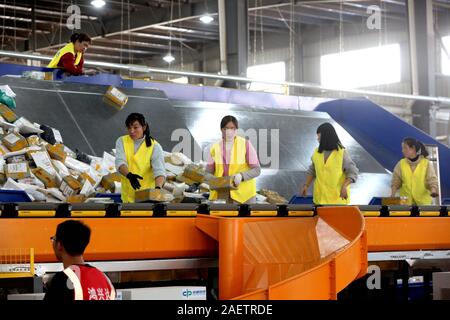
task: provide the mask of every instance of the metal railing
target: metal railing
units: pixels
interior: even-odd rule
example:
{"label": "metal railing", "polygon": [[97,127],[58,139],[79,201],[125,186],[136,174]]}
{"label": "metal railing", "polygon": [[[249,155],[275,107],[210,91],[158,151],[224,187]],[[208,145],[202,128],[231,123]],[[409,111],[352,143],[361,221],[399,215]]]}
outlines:
{"label": "metal railing", "polygon": [[[111,69],[145,73],[155,73],[180,76],[193,77],[206,79],[223,80],[228,80],[245,83],[260,83],[284,86],[317,90],[323,92],[343,93],[354,94],[363,96],[384,97],[408,100],[414,100],[427,101],[439,105],[450,105],[450,98],[446,97],[434,97],[419,95],[403,94],[368,90],[350,89],[344,89],[331,87],[327,87],[316,84],[295,82],[279,81],[274,81],[251,78],[229,75],[224,75],[200,72],[191,72],[149,67],[144,65],[124,64],[112,63],[99,61],[87,60],[83,63],[87,66]],[[36,54],[12,52],[12,51],[0,50],[0,57],[5,57],[45,61],[50,61],[53,57]]]}

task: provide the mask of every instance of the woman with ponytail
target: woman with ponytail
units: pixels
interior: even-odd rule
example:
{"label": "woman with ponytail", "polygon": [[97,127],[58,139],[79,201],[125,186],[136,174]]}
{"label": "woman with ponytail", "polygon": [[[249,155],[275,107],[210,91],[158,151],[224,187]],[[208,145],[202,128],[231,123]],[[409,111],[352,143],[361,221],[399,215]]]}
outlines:
{"label": "woman with ponytail", "polygon": [[163,150],[159,143],[150,136],[149,126],[142,114],[138,113],[132,113],[126,118],[125,124],[129,134],[118,138],[116,142],[116,158],[115,162],[116,170],[122,175],[121,182],[121,194],[122,202],[127,203],[131,203],[135,202],[135,190],[144,189],[162,188],[165,182],[166,174]]}
{"label": "woman with ponytail", "polygon": [[91,38],[87,35],[83,33],[73,33],[70,39],[70,42],[58,51],[47,67],[50,68],[61,68],[66,72],[72,75],[83,75],[84,54],[91,42]]}
{"label": "woman with ponytail", "polygon": [[432,198],[438,197],[438,180],[432,163],[427,159],[428,153],[423,143],[413,138],[405,138],[402,143],[402,151],[404,158],[398,162],[394,169],[392,176],[391,191],[391,196],[394,197],[400,188],[400,196],[407,197],[408,204],[415,205],[432,205]]}

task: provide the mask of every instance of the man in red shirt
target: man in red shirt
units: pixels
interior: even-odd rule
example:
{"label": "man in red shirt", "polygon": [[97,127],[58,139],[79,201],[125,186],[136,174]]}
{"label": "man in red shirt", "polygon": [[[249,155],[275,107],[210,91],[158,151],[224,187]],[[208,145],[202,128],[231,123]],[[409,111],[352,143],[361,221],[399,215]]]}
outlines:
{"label": "man in red shirt", "polygon": [[50,68],[59,68],[72,75],[83,75],[84,54],[91,42],[91,38],[87,34],[81,33],[74,33],[71,37],[69,43],[62,48],[57,52],[52,60],[47,67]]}
{"label": "man in red shirt", "polygon": [[63,261],[64,271],[55,274],[48,287],[44,300],[51,301],[97,300],[115,300],[115,290],[110,280],[104,273],[92,266],[86,264],[83,258],[83,253],[89,242],[91,232],[88,226],[79,221],[73,220],[67,220],[57,226],[56,235],[51,238],[54,252],[59,261]]}

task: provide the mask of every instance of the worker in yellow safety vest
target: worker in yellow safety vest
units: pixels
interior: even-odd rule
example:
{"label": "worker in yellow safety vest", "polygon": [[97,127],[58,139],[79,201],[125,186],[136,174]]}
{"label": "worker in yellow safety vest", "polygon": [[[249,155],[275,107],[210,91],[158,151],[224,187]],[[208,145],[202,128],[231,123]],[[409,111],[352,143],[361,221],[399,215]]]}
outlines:
{"label": "worker in yellow safety vest", "polygon": [[320,146],[316,148],[312,156],[312,163],[308,169],[306,181],[300,189],[300,194],[305,197],[310,185],[314,180],[313,199],[314,204],[319,205],[344,205],[350,203],[350,194],[349,185],[357,180],[359,170],[340,141],[334,128],[330,123],[324,123],[317,128],[317,138]]}
{"label": "worker in yellow safety vest", "polygon": [[87,35],[83,33],[75,33],[71,36],[69,44],[67,44],[57,52],[47,67],[50,68],[61,68],[66,72],[72,75],[83,75],[84,54],[89,46],[91,42],[91,38]]}
{"label": "worker in yellow safety vest", "polygon": [[260,164],[255,150],[251,142],[243,137],[237,135],[238,125],[238,121],[234,116],[228,115],[222,119],[220,124],[222,139],[211,146],[206,169],[210,173],[217,177],[232,177],[232,183],[234,188],[221,190],[211,190],[209,200],[225,200],[226,203],[256,203],[256,177],[260,176],[261,171]]}
{"label": "worker in yellow safety vest", "polygon": [[438,179],[432,163],[427,159],[428,153],[423,143],[413,138],[405,138],[402,142],[402,151],[404,158],[399,161],[395,167],[392,175],[391,190],[391,196],[394,197],[400,188],[400,197],[407,197],[407,203],[413,205],[432,205],[432,197],[438,197]]}
{"label": "worker in yellow safety vest", "polygon": [[119,137],[116,142],[116,156],[115,165],[117,170],[121,175],[121,194],[122,202],[127,203],[131,203],[135,202],[135,191],[141,189],[161,189],[165,182],[166,174],[163,149],[159,143],[150,136],[149,126],[142,114],[138,113],[131,113],[127,118],[125,122],[129,134]]}

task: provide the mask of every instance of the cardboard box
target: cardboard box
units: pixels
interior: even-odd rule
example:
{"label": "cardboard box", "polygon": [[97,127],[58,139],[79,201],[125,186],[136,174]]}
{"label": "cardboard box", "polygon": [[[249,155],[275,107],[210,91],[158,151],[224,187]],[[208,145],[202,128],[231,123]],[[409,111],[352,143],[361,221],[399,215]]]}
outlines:
{"label": "cardboard box", "polygon": [[382,201],[382,205],[407,205],[407,198],[405,197],[386,197],[381,199]]}
{"label": "cardboard box", "polygon": [[37,169],[32,169],[32,173],[44,184],[46,188],[56,188],[58,187],[56,179],[56,177],[52,175],[42,168],[35,168]]}
{"label": "cardboard box", "polygon": [[233,177],[231,176],[228,176],[224,177],[215,177],[208,180],[208,182],[210,190],[220,190],[222,189],[235,190],[237,189],[234,184]]}
{"label": "cardboard box", "polygon": [[110,86],[104,96],[103,99],[104,102],[118,110],[122,110],[126,104],[128,100],[128,96],[118,89],[112,86]]}
{"label": "cardboard box", "polygon": [[5,167],[5,174],[7,178],[18,179],[23,179],[29,177],[30,177],[30,172],[29,168],[28,163],[24,162],[22,163],[10,164],[6,164]]}
{"label": "cardboard box", "polygon": [[29,146],[38,146],[42,143],[40,137],[36,135],[35,135],[28,137],[27,140]]}
{"label": "cardboard box", "polygon": [[112,173],[107,175],[103,177],[101,181],[101,185],[107,190],[108,190],[113,193],[115,192],[115,186],[114,182],[121,182],[121,174],[117,172],[116,173]]}
{"label": "cardboard box", "polygon": [[64,145],[60,144],[53,145],[49,144],[46,147],[47,150],[49,154],[52,159],[58,160],[64,163],[66,159],[67,155],[67,154],[64,150]]}
{"label": "cardboard box", "polygon": [[78,194],[81,191],[82,187],[81,183],[71,176],[68,176],[64,177],[62,182],[60,188],[59,188],[65,196],[70,196]]}
{"label": "cardboard box", "polygon": [[67,202],[70,203],[84,203],[87,198],[83,195],[72,195],[67,198]]}
{"label": "cardboard box", "polygon": [[0,115],[7,121],[11,123],[15,122],[18,118],[16,114],[9,108],[5,105],[1,103],[0,104]]}
{"label": "cardboard box", "polygon": [[195,182],[200,183],[204,182],[206,175],[206,173],[204,169],[198,166],[191,164],[184,169],[183,176]]}
{"label": "cardboard box", "polygon": [[84,185],[86,181],[89,181],[93,187],[96,183],[95,180],[88,174],[85,172],[84,172],[80,174],[77,180],[83,185]]}
{"label": "cardboard box", "polygon": [[18,133],[13,132],[3,137],[2,142],[10,151],[19,151],[27,147],[28,147],[28,143],[26,139],[21,135]]}
{"label": "cardboard box", "polygon": [[135,192],[135,202],[139,203],[140,202],[149,202],[147,201],[154,202],[163,202],[165,201],[165,197],[163,191],[160,189],[146,189],[142,190],[139,190]]}

